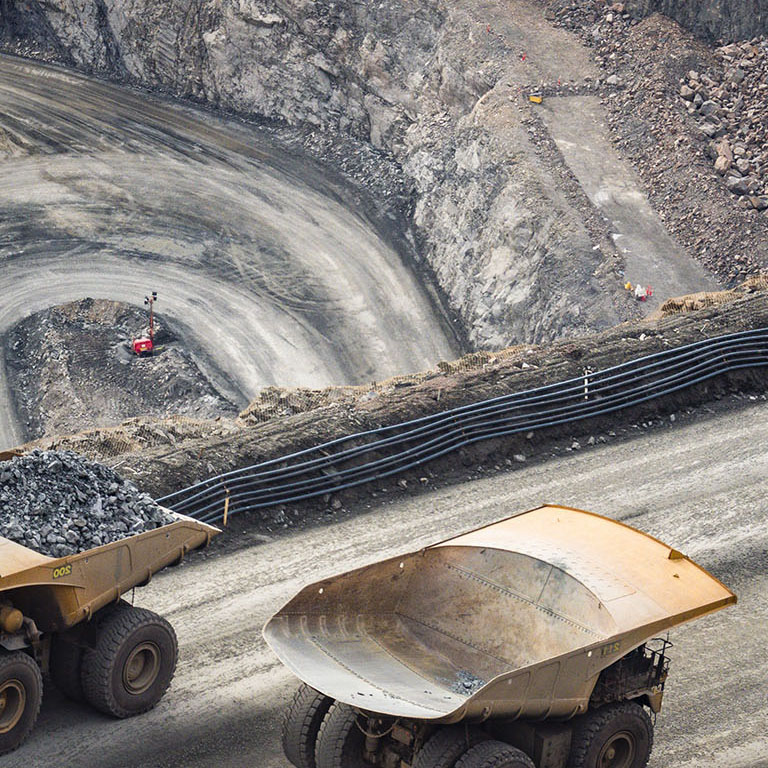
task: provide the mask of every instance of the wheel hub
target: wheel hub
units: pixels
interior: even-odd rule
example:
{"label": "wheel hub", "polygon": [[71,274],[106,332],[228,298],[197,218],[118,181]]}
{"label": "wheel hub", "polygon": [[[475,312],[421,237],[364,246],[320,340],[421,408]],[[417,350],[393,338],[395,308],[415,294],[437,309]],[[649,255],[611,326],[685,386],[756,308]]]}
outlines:
{"label": "wheel hub", "polygon": [[138,695],[144,693],[156,681],[160,667],[160,651],[157,645],[151,642],[145,642],[136,646],[131,652],[127,659],[123,668],[123,683],[126,690],[129,694]]}
{"label": "wheel hub", "polygon": [[6,681],[0,685],[0,734],[8,732],[14,728],[20,720],[25,708],[26,702],[26,690],[23,684],[17,680],[13,679]]}
{"label": "wheel hub", "polygon": [[636,747],[635,740],[632,734],[626,731],[621,731],[613,736],[603,747],[598,758],[597,765],[601,768],[630,768],[634,760],[636,752]]}

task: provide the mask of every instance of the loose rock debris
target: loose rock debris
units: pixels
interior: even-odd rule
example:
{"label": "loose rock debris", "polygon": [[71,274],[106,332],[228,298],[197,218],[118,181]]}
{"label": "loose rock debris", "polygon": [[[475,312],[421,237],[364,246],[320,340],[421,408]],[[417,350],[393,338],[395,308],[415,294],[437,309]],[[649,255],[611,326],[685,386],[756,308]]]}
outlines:
{"label": "loose rock debris", "polygon": [[5,339],[6,370],[20,420],[29,439],[49,434],[65,434],[93,427],[114,425],[137,414],[157,418],[173,416],[213,419],[218,416],[235,415],[236,408],[199,367],[193,354],[162,318],[156,318],[156,354],[139,359],[131,350],[131,337],[147,334],[144,325],[148,317],[144,309],[120,302],[87,298],[44,310],[24,318],[10,330]]}
{"label": "loose rock debris", "polygon": [[45,555],[59,557],[77,553],[172,523],[176,518],[108,467],[86,460],[74,452],[34,450],[29,454],[0,463],[0,535]]}
{"label": "loose rock debris", "polygon": [[459,670],[456,675],[455,680],[451,683],[450,688],[452,692],[464,695],[472,695],[485,685],[486,681],[466,670]]}
{"label": "loose rock debris", "polygon": [[[768,38],[758,37],[711,49],[661,13],[640,20],[628,12],[626,3],[612,3],[601,0],[547,0],[548,20],[577,34],[593,51],[601,76],[588,84],[599,94],[616,147],[638,172],[650,201],[672,235],[720,279],[729,283],[765,269],[768,219],[768,157],[765,152],[768,84]],[[545,84],[554,96],[588,92],[589,88],[565,82],[558,88]]]}
{"label": "loose rock debris", "polygon": [[768,210],[768,86],[768,37],[726,45],[717,49],[714,54],[720,66],[704,74],[691,69],[685,78],[681,78],[680,98],[687,103],[687,111],[698,119],[698,126],[703,138],[713,140],[710,153],[713,157],[715,170],[724,177],[728,190],[737,197],[740,207]]}

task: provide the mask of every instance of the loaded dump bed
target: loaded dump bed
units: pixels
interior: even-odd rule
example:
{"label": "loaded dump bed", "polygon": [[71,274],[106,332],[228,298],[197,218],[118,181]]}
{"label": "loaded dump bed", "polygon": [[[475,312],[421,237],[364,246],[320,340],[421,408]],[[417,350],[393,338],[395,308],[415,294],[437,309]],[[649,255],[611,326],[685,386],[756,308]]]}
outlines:
{"label": "loaded dump bed", "polygon": [[46,632],[60,632],[88,618],[100,608],[119,599],[122,594],[149,581],[153,574],[169,565],[180,562],[187,552],[207,544],[219,529],[169,511],[176,522],[96,548],[61,558],[52,558],[0,537],[0,600],[6,598],[26,616],[34,620],[39,630]]}
{"label": "loaded dump bed", "polygon": [[735,595],[693,562],[656,539],[613,520],[582,511],[558,506],[544,506],[420,550],[322,581],[305,588],[268,622],[264,637],[284,663],[306,683],[333,698],[369,712],[448,723],[464,718],[569,717],[584,711],[601,670],[663,630],[735,602]]}

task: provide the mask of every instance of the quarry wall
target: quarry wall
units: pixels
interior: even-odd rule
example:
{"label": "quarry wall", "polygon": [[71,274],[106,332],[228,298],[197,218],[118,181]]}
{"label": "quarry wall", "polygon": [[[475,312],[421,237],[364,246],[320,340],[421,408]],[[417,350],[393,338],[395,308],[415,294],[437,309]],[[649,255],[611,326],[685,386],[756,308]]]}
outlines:
{"label": "quarry wall", "polygon": [[[47,0],[3,0],[3,36],[7,50],[60,62],[119,80],[242,114],[272,118],[324,136],[345,136],[374,147],[400,167],[408,196],[405,207],[417,253],[439,284],[451,314],[462,324],[471,346],[490,349],[522,341],[537,342],[608,327],[625,318],[627,310],[617,303],[616,255],[595,250],[580,213],[567,201],[540,164],[524,123],[522,99],[513,99],[507,72],[519,58],[515,34],[496,31],[510,16],[502,7],[497,20],[471,2],[385,0],[381,3],[311,2],[304,0],[169,0]],[[541,8],[532,6],[531,16],[541,17]]]}
{"label": "quarry wall", "polygon": [[768,0],[678,0],[629,0],[626,4],[629,10],[638,15],[647,15],[654,12],[659,12],[674,19],[683,26],[698,35],[711,41],[724,40],[730,41],[749,38],[768,33]]}

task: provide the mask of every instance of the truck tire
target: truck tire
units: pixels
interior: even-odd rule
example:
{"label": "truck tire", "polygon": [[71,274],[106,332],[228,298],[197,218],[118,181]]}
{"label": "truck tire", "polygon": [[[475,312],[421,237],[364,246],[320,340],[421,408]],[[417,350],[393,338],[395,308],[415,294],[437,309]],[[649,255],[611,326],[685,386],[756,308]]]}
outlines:
{"label": "truck tire", "polygon": [[[86,642],[82,635],[66,632],[53,635],[51,647],[50,666],[50,676],[57,687],[66,696],[74,701],[81,702],[85,701],[82,683],[82,664]],[[96,613],[91,623],[91,631],[98,634],[105,622],[113,618],[116,613],[134,610],[132,606],[126,601],[121,599],[115,603],[108,605]]]}
{"label": "truck tire", "polygon": [[477,728],[455,725],[440,728],[429,738],[418,752],[413,763],[413,768],[455,768],[457,761],[472,747],[490,738]]}
{"label": "truck tire", "polygon": [[535,768],[533,761],[522,751],[503,742],[492,740],[483,742],[472,748],[464,754],[456,764],[456,768]]}
{"label": "truck tire", "polygon": [[165,619],[146,609],[131,608],[111,612],[99,626],[94,646],[85,650],[82,662],[82,682],[84,697],[94,708],[119,718],[129,717],[150,710],[162,698],[174,675],[178,653],[177,639],[172,627]]}
{"label": "truck tire", "polygon": [[36,662],[27,654],[22,651],[0,653],[0,754],[5,754],[17,748],[26,738],[32,729],[37,719],[42,699],[42,675]]}
{"label": "truck tire", "polygon": [[340,702],[334,702],[330,707],[323,721],[317,738],[315,758],[317,768],[370,768],[369,764],[364,761],[363,754],[366,737],[357,725],[357,711],[349,706]]}
{"label": "truck tire", "polygon": [[568,768],[645,768],[649,760],[653,743],[653,726],[649,715],[640,704],[630,701],[626,701],[606,706],[588,713],[575,721]]}
{"label": "truck tire", "polygon": [[57,635],[52,638],[50,657],[50,675],[57,688],[67,697],[78,702],[84,701],[84,697],[81,678],[82,668],[83,648],[75,643]]}
{"label": "truck tire", "polygon": [[333,703],[333,699],[320,693],[306,684],[302,684],[296,692],[284,715],[282,726],[282,743],[285,756],[297,768],[316,768],[315,749],[318,733],[324,718]]}

